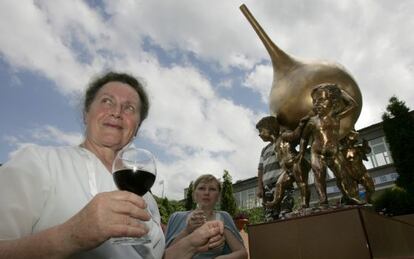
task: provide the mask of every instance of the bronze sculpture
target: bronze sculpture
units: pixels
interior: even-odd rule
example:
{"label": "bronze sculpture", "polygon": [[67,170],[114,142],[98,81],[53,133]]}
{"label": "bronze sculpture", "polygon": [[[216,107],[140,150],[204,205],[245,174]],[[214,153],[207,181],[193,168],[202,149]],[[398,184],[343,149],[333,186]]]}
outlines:
{"label": "bronze sculpture", "polygon": [[[262,118],[257,122],[256,127],[259,132],[259,137],[265,142],[270,142],[262,150],[258,167],[258,176],[257,197],[263,199],[265,221],[267,222],[278,219],[284,214],[292,211],[294,205],[292,180],[293,176],[288,171],[283,169],[283,165],[281,161],[280,153],[275,152],[275,150],[279,150],[281,142],[279,136],[280,127],[275,116],[267,116]],[[265,204],[276,199],[277,196],[277,201],[272,203],[271,206]]]}
{"label": "bronze sculpture", "polygon": [[[284,132],[279,139],[290,144],[296,139],[302,140],[299,155],[292,160],[293,151],[289,154],[275,148],[275,152],[280,154],[278,158],[280,165],[289,165],[284,161],[296,161],[296,165],[299,165],[298,161],[303,161],[306,148],[310,138],[312,167],[315,177],[315,186],[319,195],[320,203],[322,207],[328,206],[328,202],[326,190],[326,169],[330,168],[335,174],[338,187],[343,195],[343,199],[346,204],[363,204],[358,198],[357,182],[363,183],[367,191],[367,197],[369,201],[372,194],[372,187],[366,172],[356,161],[347,161],[340,149],[340,142],[354,127],[362,108],[362,97],[358,85],[349,73],[339,64],[325,61],[307,62],[294,58],[283,51],[275,45],[250,12],[244,4],[239,7],[252,26],[261,40],[269,54],[273,65],[273,81],[269,99],[270,113],[277,118],[278,123]],[[268,207],[277,206],[283,192],[275,192],[274,200],[264,204]],[[307,186],[307,177],[301,172],[302,180],[297,181],[302,187]],[[306,208],[306,189],[300,189],[303,198],[301,206]],[[285,166],[285,171],[292,175],[292,170]],[[292,180],[286,177],[284,181],[288,182]]]}
{"label": "bronze sculpture", "polygon": [[298,129],[293,132],[288,130],[282,131],[277,135],[274,136],[275,150],[282,171],[277,181],[273,200],[269,202],[265,202],[264,205],[268,208],[278,208],[283,198],[286,188],[296,182],[297,185],[300,192],[301,202],[301,208],[308,208],[310,196],[308,185],[308,175],[310,168],[310,163],[303,157],[299,157],[298,153],[295,149],[298,137],[300,134],[303,126],[305,125],[306,121],[304,120],[299,123]]}
{"label": "bronze sculpture", "polygon": [[339,149],[339,132],[341,119],[347,116],[355,109],[357,105],[355,101],[346,91],[340,89],[337,85],[329,83],[317,85],[312,91],[311,94],[313,105],[313,111],[308,115],[309,117],[301,135],[299,159],[303,157],[309,141],[311,138],[311,165],[315,178],[315,184],[319,197],[321,206],[324,207],[328,206],[328,200],[326,190],[326,171],[328,167],[336,176],[337,185],[341,192],[346,203],[351,204],[360,204],[361,202],[349,193],[350,188],[349,183],[349,168],[345,165],[345,160]]}
{"label": "bronze sculpture", "polygon": [[364,164],[363,165],[363,160],[367,161],[368,159],[366,155],[370,153],[371,149],[368,143],[364,138],[362,144],[358,144],[358,139],[359,133],[353,130],[352,129],[347,136],[341,140],[341,150],[347,162],[347,166],[349,167],[349,171],[351,180],[351,188],[350,192],[353,197],[358,197],[358,184],[360,184],[364,187],[365,191],[365,199],[368,204],[372,204],[372,195],[375,190],[374,182],[372,178],[369,174]]}

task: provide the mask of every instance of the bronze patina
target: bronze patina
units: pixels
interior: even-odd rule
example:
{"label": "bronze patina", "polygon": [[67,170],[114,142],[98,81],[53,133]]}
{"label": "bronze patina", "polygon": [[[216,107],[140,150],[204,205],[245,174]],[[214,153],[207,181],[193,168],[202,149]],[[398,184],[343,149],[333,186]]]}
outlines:
{"label": "bronze patina", "polygon": [[292,130],[296,128],[301,118],[307,115],[312,110],[312,102],[310,94],[313,88],[317,85],[323,83],[332,83],[348,93],[354,99],[357,104],[357,108],[348,116],[341,119],[340,138],[344,137],[354,126],[360,114],[362,106],[362,98],[360,90],[356,82],[343,66],[337,63],[324,61],[307,62],[293,57],[282,50],[272,41],[245,5],[243,4],[240,8],[242,12],[248,20],[261,40],[269,54],[273,65],[273,82],[271,88],[269,99],[269,106],[271,114],[277,116],[280,125]]}
{"label": "bronze patina", "polygon": [[[366,201],[370,203],[374,187],[373,182],[362,162],[365,155],[368,151],[367,142],[362,146],[356,144],[352,131],[362,109],[362,98],[360,90],[356,82],[343,66],[338,63],[318,60],[313,62],[305,61],[293,57],[282,50],[272,41],[245,5],[243,4],[240,9],[254,29],[261,40],[270,56],[273,68],[273,78],[269,98],[269,104],[270,114],[276,118],[281,131],[274,136],[275,149],[282,172],[276,182],[274,197],[272,201],[264,202],[264,206],[276,208],[280,205],[284,192],[284,188],[296,180],[301,196],[301,208],[309,207],[309,192],[307,184],[307,175],[310,164],[315,177],[315,185],[321,207],[328,207],[328,200],[326,188],[326,177],[328,168],[334,173],[338,187],[342,194],[342,201],[346,204],[361,205],[358,195],[358,183],[366,188]],[[306,160],[305,153],[310,149],[310,161]],[[300,141],[300,149],[298,153],[295,149],[295,145]]]}

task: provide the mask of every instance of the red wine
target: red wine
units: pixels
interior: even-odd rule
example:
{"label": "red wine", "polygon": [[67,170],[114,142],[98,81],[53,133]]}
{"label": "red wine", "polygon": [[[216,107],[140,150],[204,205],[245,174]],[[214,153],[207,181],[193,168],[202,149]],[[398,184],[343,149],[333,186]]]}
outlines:
{"label": "red wine", "polygon": [[113,173],[114,180],[116,184],[119,189],[132,192],[140,196],[144,195],[152,186],[155,180],[155,175],[146,171],[138,170],[135,171],[131,169],[125,169],[119,170]]}

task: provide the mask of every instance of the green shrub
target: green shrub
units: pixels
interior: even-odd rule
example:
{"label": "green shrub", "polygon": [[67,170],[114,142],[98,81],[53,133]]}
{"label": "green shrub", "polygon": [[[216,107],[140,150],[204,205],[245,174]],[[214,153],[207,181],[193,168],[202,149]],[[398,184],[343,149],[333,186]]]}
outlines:
{"label": "green shrub", "polygon": [[385,215],[394,216],[414,213],[414,195],[403,188],[396,186],[386,190],[378,197],[374,201],[374,206],[376,211],[384,213]]}
{"label": "green shrub", "polygon": [[262,223],[265,221],[264,218],[264,210],[262,206],[254,208],[247,210],[246,210],[249,220],[249,224],[255,224]]}

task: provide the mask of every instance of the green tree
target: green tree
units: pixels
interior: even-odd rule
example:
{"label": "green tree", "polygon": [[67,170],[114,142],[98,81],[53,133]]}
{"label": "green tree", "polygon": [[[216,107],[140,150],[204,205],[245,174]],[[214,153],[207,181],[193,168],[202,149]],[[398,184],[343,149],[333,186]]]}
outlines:
{"label": "green tree", "polygon": [[154,196],[157,203],[161,218],[161,222],[164,224],[167,224],[168,222],[169,217],[171,213],[171,207],[170,205],[167,197],[163,198],[158,197]]}
{"label": "green tree", "polygon": [[221,196],[220,207],[221,210],[226,211],[233,217],[237,211],[237,207],[235,199],[233,193],[232,183],[232,179],[228,171],[224,170],[223,176],[223,180]]}
{"label": "green tree", "polygon": [[185,205],[183,201],[171,200],[170,199],[170,204],[172,208],[172,212],[181,211],[185,211],[185,209],[184,205]]}
{"label": "green tree", "polygon": [[397,186],[404,188],[408,191],[412,191],[414,188],[414,117],[410,114],[409,109],[405,104],[405,102],[399,100],[396,96],[390,98],[387,108],[387,112],[383,114],[383,127],[386,139],[389,144],[390,149],[396,170],[399,175],[396,182]]}
{"label": "green tree", "polygon": [[394,188],[387,190],[374,201],[374,205],[377,211],[381,211],[389,215],[398,215],[414,213],[414,140],[414,117],[410,114],[409,109],[404,102],[393,96],[390,100],[385,112],[382,117],[383,121],[383,128],[385,136],[389,146],[396,170],[399,176],[396,181],[396,185]]}
{"label": "green tree", "polygon": [[185,208],[187,211],[192,210],[194,209],[196,205],[193,200],[193,181],[191,181],[188,187],[185,203]]}

